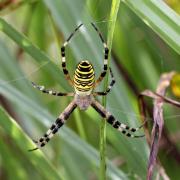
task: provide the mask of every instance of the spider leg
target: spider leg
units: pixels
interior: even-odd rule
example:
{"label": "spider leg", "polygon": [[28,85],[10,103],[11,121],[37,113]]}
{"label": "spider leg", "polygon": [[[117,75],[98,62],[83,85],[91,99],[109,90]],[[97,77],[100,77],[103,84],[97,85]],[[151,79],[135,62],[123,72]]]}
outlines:
{"label": "spider leg", "polygon": [[65,77],[68,81],[70,84],[71,85],[73,85],[73,83],[72,79],[71,79],[68,71],[66,67],[66,61],[65,52],[65,48],[68,44],[71,39],[78,30],[83,24],[80,24],[79,26],[75,28],[75,29],[70,35],[64,43],[61,48],[62,63],[63,72],[65,76]]}
{"label": "spider leg", "polygon": [[106,119],[108,123],[112,125],[112,126],[123,134],[127,136],[128,137],[135,138],[144,137],[144,135],[137,135],[131,134],[137,131],[143,127],[146,122],[146,121],[140,126],[136,128],[132,128],[122,123],[115,119],[115,117],[106,110],[100,103],[95,100],[94,100],[91,105],[102,117]]}
{"label": "spider leg", "polygon": [[38,85],[33,82],[31,82],[34,88],[35,88],[39,90],[44,93],[56,96],[72,96],[75,94],[73,93],[65,93],[59,92],[52,90],[48,90],[44,88],[46,87]]}
{"label": "spider leg", "polygon": [[103,70],[99,77],[96,81],[94,87],[95,87],[102,81],[106,74],[107,70],[108,66],[107,68],[108,64],[107,66],[108,62],[108,60],[109,50],[106,43],[105,42],[102,36],[102,35],[98,29],[95,25],[96,24],[92,23],[91,24],[98,34],[103,44],[104,48],[104,65]]}
{"label": "spider leg", "polygon": [[56,120],[51,126],[48,130],[40,139],[36,141],[37,140],[33,140],[37,145],[38,146],[33,149],[28,150],[30,151],[33,151],[38,149],[46,145],[49,141],[58,131],[64,124],[69,117],[70,115],[77,106],[74,100],[73,100],[60,115]]}
{"label": "spider leg", "polygon": [[103,92],[95,92],[92,94],[96,96],[97,95],[102,95],[103,96],[108,94],[115,83],[115,81],[113,73],[111,69],[112,68],[109,68],[110,72],[111,78],[112,79],[110,84],[107,89]]}

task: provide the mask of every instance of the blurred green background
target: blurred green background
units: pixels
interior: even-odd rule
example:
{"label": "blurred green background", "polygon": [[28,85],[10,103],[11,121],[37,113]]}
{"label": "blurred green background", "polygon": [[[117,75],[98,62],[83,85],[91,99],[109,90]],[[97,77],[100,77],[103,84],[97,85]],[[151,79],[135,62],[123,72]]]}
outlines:
{"label": "blurred green background", "polygon": [[[30,138],[37,139],[42,136],[68,104],[72,97],[55,97],[41,93],[32,87],[30,81],[33,81],[40,85],[44,85],[48,89],[55,89],[59,91],[73,91],[66,81],[62,72],[60,54],[60,47],[77,25],[83,22],[85,26],[73,38],[66,50],[67,60],[67,66],[72,76],[78,61],[85,59],[91,61],[94,66],[97,78],[103,68],[103,47],[97,34],[89,23],[93,21],[102,33],[105,40],[108,40],[108,28],[113,20],[109,18],[111,7],[111,1],[107,0],[83,0],[52,0],[28,0],[6,1],[0,0],[0,7],[0,98],[1,103],[0,116],[0,179],[20,180],[29,179],[59,179],[72,180],[99,179],[99,137],[101,117],[90,107],[86,112],[76,109],[57,135],[41,151],[28,152],[27,150],[35,147]],[[107,98],[107,109],[120,121],[134,127],[138,126],[141,122],[137,104],[137,94],[146,89],[155,90],[161,73],[172,71],[180,71],[180,16],[180,2],[173,0],[160,1],[150,0],[123,0],[120,4],[113,39],[110,64],[114,73],[116,84]],[[107,145],[106,149],[107,161],[107,179],[135,179],[142,180],[146,178],[149,149],[145,139],[131,139],[124,136],[107,124]],[[159,152],[159,158],[166,173],[173,180],[179,179],[180,175],[179,167],[180,163],[180,124],[179,120],[180,114],[177,108],[165,105],[164,110],[165,127]],[[166,95],[177,100],[169,90]],[[152,109],[153,101],[149,99],[148,104]],[[96,89],[103,90],[103,83]],[[99,102],[103,100],[98,97]]]}

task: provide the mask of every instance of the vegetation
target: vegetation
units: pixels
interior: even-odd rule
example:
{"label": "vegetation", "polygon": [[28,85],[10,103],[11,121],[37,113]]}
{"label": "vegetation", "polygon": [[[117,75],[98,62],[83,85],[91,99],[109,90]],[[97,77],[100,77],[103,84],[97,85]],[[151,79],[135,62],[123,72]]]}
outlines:
{"label": "vegetation", "polygon": [[[0,112],[0,179],[6,180],[43,179],[63,179],[67,180],[76,179],[80,180],[89,179],[146,179],[150,148],[145,138],[132,139],[125,136],[107,124],[101,124],[102,118],[90,107],[86,112],[76,109],[66,123],[60,130],[58,134],[43,149],[32,152],[27,152],[36,146],[31,139],[37,139],[42,136],[68,104],[72,97],[55,97],[41,93],[32,87],[31,80],[50,89],[54,89],[64,92],[73,91],[64,78],[61,66],[60,47],[76,26],[83,22],[84,26],[73,38],[67,48],[67,65],[72,77],[77,63],[81,60],[88,59],[95,66],[96,77],[101,73],[103,65],[103,46],[97,34],[91,26],[91,22],[95,23],[105,38],[111,50],[111,55],[109,62],[117,82],[109,95],[103,99],[98,99],[118,120],[133,127],[137,127],[142,123],[138,107],[138,94],[146,89],[155,91],[161,75],[166,72],[175,71],[180,72],[180,46],[179,25],[180,19],[178,13],[180,4],[175,5],[167,1],[175,10],[171,9],[165,2],[151,0],[147,1],[139,0],[86,1],[80,0],[51,0],[2,0],[0,4],[0,98],[1,105]],[[162,178],[179,179],[180,175],[179,169],[180,159],[180,137],[179,108],[165,105],[163,109],[165,123],[159,147],[158,160],[164,169],[160,173],[155,165],[153,180],[161,174]],[[100,91],[107,86],[111,78],[106,78],[99,88]],[[179,100],[169,89],[166,95],[172,99]],[[153,100],[146,100],[151,113],[153,108]],[[152,116],[150,113],[147,119],[152,120]],[[136,134],[144,134],[143,130]],[[148,128],[150,133],[152,128]]]}

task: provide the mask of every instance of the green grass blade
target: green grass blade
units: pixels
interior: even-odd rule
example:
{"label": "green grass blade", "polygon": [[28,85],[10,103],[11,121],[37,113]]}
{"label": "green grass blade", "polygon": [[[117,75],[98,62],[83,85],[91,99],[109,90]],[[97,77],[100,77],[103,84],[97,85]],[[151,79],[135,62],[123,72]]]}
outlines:
{"label": "green grass blade", "polygon": [[180,19],[179,15],[167,6],[163,1],[149,0],[125,0],[124,2],[152,29],[170,46],[179,54],[180,52]]}
{"label": "green grass blade", "polygon": [[[147,160],[148,150],[147,146],[145,144],[145,140],[136,140],[128,139],[123,136],[118,132],[117,132],[111,128],[109,128],[110,133],[112,136],[113,132],[115,137],[111,136],[108,137],[110,142],[112,146],[118,148],[118,154],[123,156],[123,158],[127,160],[128,164],[128,168],[140,175],[144,178],[145,176],[145,172]],[[73,51],[74,54],[78,62],[79,61],[85,57],[89,58],[93,64],[98,75],[101,70],[102,72],[103,60],[102,45],[99,41],[98,36],[96,33],[90,31],[91,25],[89,28],[89,24],[85,24],[85,27],[88,28],[88,32],[86,31],[82,33],[80,31],[69,45]],[[65,35],[66,38],[78,23],[80,19],[82,19],[82,12],[78,10],[83,7],[83,1],[79,4],[70,2],[69,0],[65,2],[55,0],[52,2],[45,0],[46,4],[52,13],[52,15],[56,23]],[[122,78],[118,72],[116,66],[112,65],[112,68],[117,82],[111,93],[108,98],[108,103],[109,107],[115,107],[119,109],[124,112],[135,113],[135,111],[132,106],[133,106],[128,93],[127,89],[125,88],[125,84]],[[111,113],[117,117],[119,121],[127,120],[126,113],[122,113],[117,110],[111,109]],[[137,121],[138,123],[138,118],[133,117],[124,123],[134,126],[138,126]],[[86,19],[86,23],[89,20],[89,22],[94,21],[93,19]],[[82,36],[84,41],[78,41]],[[98,116],[96,116],[98,122],[101,118]],[[135,159],[139,162],[139,167],[135,161]],[[84,16],[89,18],[88,14],[83,15]],[[66,9],[71,9],[67,13]],[[69,21],[65,21],[66,17]],[[90,117],[92,117],[92,113],[90,113]],[[72,17],[71,20],[67,18]],[[100,44],[102,46],[97,46]]]}
{"label": "green grass blade", "polygon": [[[144,177],[147,155],[147,149],[143,140],[140,141],[130,140],[126,138],[111,128],[108,129],[110,135],[108,135],[108,139],[112,148],[115,148],[116,155],[121,156],[127,161],[127,169],[133,173],[141,174],[143,178]],[[83,27],[89,28],[88,31],[81,32],[75,36],[73,40],[70,44],[68,48],[72,49],[75,56],[72,60],[68,58],[68,65],[70,65],[74,68],[72,64],[84,58],[90,59],[93,64],[98,75],[101,70],[102,70],[103,60],[102,44],[99,41],[97,34],[93,31],[89,31],[92,27],[87,24]],[[51,2],[47,0],[46,5],[51,12],[56,24],[61,32],[67,37],[78,23],[82,16],[82,14],[79,10],[83,6],[83,1],[79,1],[82,3],[78,3],[67,1],[60,1],[55,0]],[[29,97],[27,102],[23,98],[19,101],[16,95],[12,96],[12,94],[4,91],[8,90],[13,92],[14,88],[8,86],[4,86],[3,93],[8,97],[19,107],[25,110],[23,110],[28,116],[32,116],[40,121],[49,128],[50,124],[49,120],[54,121],[55,117],[53,117],[48,113],[46,108],[40,108],[35,104],[38,104],[38,101],[34,100],[33,104],[29,103]],[[116,79],[117,83],[115,87],[109,96],[108,101],[108,107],[117,107],[122,111],[136,113],[132,107],[132,102],[127,91],[124,87],[125,85],[115,66],[112,66]],[[68,135],[67,143],[71,144],[75,149],[77,148],[80,153],[86,154],[86,158],[93,161],[96,165],[97,168],[99,165],[97,150],[95,154],[88,149],[87,143],[83,144],[82,141],[79,144],[79,139],[75,135],[71,135],[72,130],[71,132],[67,127],[63,127],[60,133],[61,137],[66,138]],[[50,75],[55,78],[56,82],[60,82],[60,85],[64,88],[67,86],[63,75],[56,65],[52,65],[52,70],[47,67]],[[127,119],[126,115],[121,113],[115,109],[110,108],[110,112],[118,118],[119,120],[126,121]],[[46,62],[43,56],[35,57],[34,53],[27,48],[23,47],[25,51],[33,57],[38,59],[36,63]],[[110,177],[117,177],[119,176],[123,179],[125,175],[121,173],[117,175],[114,170],[118,168],[113,168],[113,174],[110,165],[108,168],[107,174],[111,173]],[[4,32],[9,35],[10,38],[14,39],[17,44],[21,47],[21,42],[14,38],[14,28],[10,27],[13,32],[9,34],[5,32],[10,30],[6,29]],[[136,117],[131,119],[124,123],[130,124],[136,126],[138,120]],[[98,122],[101,118],[98,116],[96,116]],[[139,165],[137,167],[135,160],[137,160]],[[104,29],[100,26],[99,26],[100,31]],[[36,55],[40,52],[36,50],[35,49]],[[89,22],[93,21],[92,19],[87,19]],[[22,39],[23,41],[23,36],[19,33]],[[83,16],[86,18],[86,14]],[[69,49],[67,52],[69,55]],[[140,148],[141,145],[144,148]],[[67,18],[71,17],[70,20]],[[51,66],[51,62],[49,65]]]}
{"label": "green grass blade", "polygon": [[[100,179],[102,180],[106,179],[106,160],[105,156],[106,152],[106,122],[104,119],[101,121],[100,132],[100,167]],[[120,4],[120,0],[113,0],[111,6],[110,19],[113,20],[109,22],[108,27],[108,32],[107,45],[109,49],[109,56],[108,67],[110,66],[110,62],[111,52],[113,38],[116,21],[119,8]],[[107,89],[108,85],[108,75],[107,75],[105,79],[104,86],[104,92]],[[104,96],[102,100],[102,104],[106,107],[106,96]]]}
{"label": "green grass blade", "polygon": [[[28,115],[32,115],[35,117],[42,123],[46,126],[49,127],[50,125],[49,121],[53,122],[56,118],[49,114],[46,110],[42,108],[30,99],[29,99],[22,94],[18,91],[8,84],[3,84],[5,85],[0,85],[0,93],[1,93],[6,97],[15,103],[24,112]],[[65,126],[61,129],[60,135],[64,140],[65,138],[65,142],[69,144],[74,148],[84,155],[89,161],[93,161],[93,163],[97,166],[99,165],[98,154],[98,153],[93,147],[89,145],[85,142],[80,139],[75,133]],[[108,170],[107,172],[109,177],[118,177],[124,179],[128,179],[125,174],[121,171],[119,170],[109,162],[107,164]],[[30,144],[26,144],[29,145],[25,147],[25,150],[31,148],[29,147],[34,147],[31,142]],[[22,143],[27,141],[24,138],[22,142],[21,141],[18,143],[24,144]],[[7,127],[8,129],[8,125],[5,124]]]}
{"label": "green grass blade", "polygon": [[[25,133],[16,122],[16,121],[11,118],[1,107],[0,109],[0,126],[8,137],[17,145],[18,149],[22,152],[22,156],[24,156],[24,158],[28,159],[28,163],[32,164],[40,174],[42,174],[47,180],[50,176],[53,179],[62,179],[62,177],[60,174],[60,172],[57,172],[48,161],[45,157],[42,152],[38,152],[38,151],[33,153],[28,151],[33,145],[32,141]],[[4,149],[0,149],[1,152]],[[5,145],[3,148],[6,149]],[[48,173],[47,171],[44,171],[48,169]],[[1,145],[2,146],[3,146],[2,142]]]}
{"label": "green grass blade", "polygon": [[[0,30],[6,34],[8,36],[14,41],[26,52],[36,60],[39,64],[44,65],[48,64],[45,70],[50,74],[52,75],[53,74],[54,79],[60,83],[64,82],[62,79],[63,78],[63,74],[62,73],[57,66],[53,63],[52,64],[51,58],[42,51],[29,40],[26,36],[21,33],[20,33],[3,19],[3,18],[0,17]],[[65,88],[67,91],[69,88],[69,86],[65,83],[64,83],[63,88]]]}

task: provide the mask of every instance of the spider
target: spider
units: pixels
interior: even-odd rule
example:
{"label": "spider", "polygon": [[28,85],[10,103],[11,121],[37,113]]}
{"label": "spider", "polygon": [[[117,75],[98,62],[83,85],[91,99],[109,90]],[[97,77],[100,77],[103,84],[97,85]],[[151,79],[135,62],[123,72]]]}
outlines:
{"label": "spider", "polygon": [[94,92],[95,87],[97,87],[101,81],[102,81],[106,74],[108,69],[108,58],[109,50],[100,32],[93,22],[91,24],[92,26],[98,34],[102,43],[104,47],[104,63],[103,70],[97,80],[95,80],[95,74],[93,66],[88,60],[84,60],[80,61],[75,70],[74,75],[72,80],[66,67],[66,63],[65,48],[68,44],[71,39],[83,24],[81,24],[77,27],[75,29],[70,35],[64,43],[61,48],[62,64],[63,72],[68,83],[74,88],[75,92],[68,93],[64,93],[51,90],[47,90],[44,86],[39,86],[32,82],[33,87],[45,93],[56,96],[74,96],[74,99],[70,103],[51,126],[48,130],[38,141],[33,141],[36,143],[37,147],[29,151],[36,150],[46,145],[49,140],[53,137],[64,124],[76,107],[78,107],[82,110],[86,110],[90,105],[113,127],[128,137],[137,138],[145,136],[140,134],[139,136],[132,134],[143,127],[144,123],[140,126],[136,128],[132,128],[116,120],[114,116],[109,112],[96,100],[95,101],[95,96],[104,96],[108,94],[115,83],[115,80],[111,68],[109,68],[110,74],[112,79],[107,89],[103,92]]}

